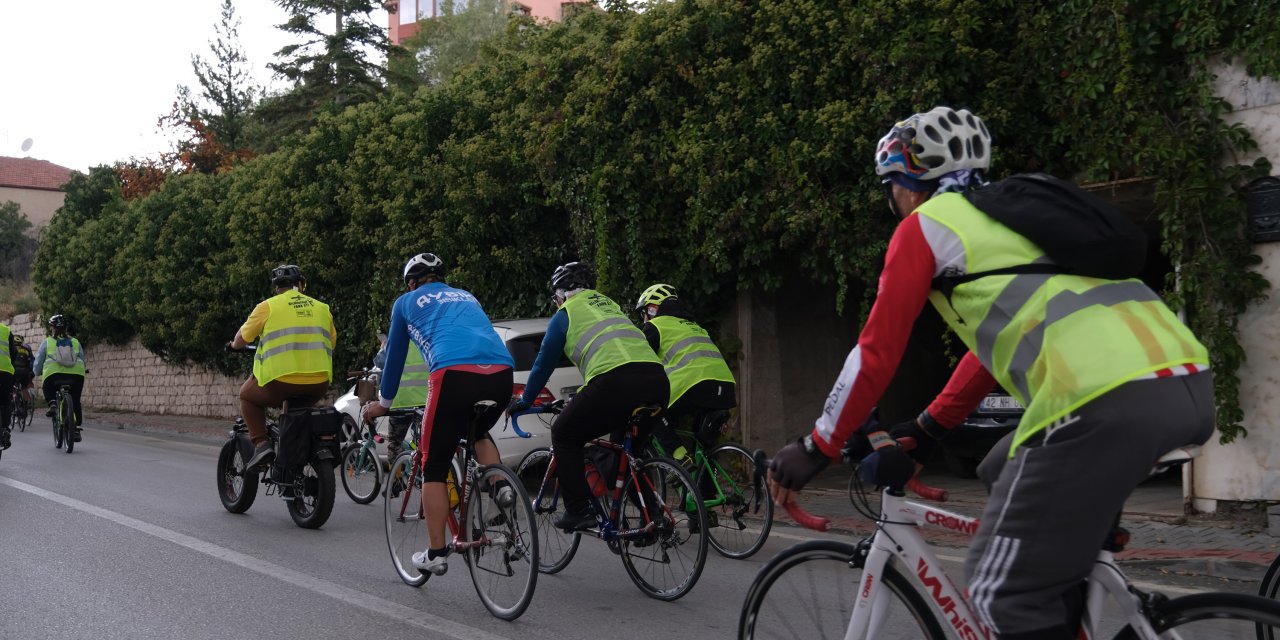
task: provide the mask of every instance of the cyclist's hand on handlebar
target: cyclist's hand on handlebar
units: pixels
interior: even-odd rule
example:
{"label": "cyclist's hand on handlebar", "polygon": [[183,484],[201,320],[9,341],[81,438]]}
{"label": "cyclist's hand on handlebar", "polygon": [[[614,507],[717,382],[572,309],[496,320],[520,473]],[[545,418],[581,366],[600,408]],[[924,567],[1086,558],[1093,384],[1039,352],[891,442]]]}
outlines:
{"label": "cyclist's hand on handlebar", "polygon": [[880,448],[863,458],[859,466],[858,471],[863,482],[877,486],[887,486],[901,489],[907,482],[913,478],[917,470],[917,464],[911,457],[907,450],[899,446],[888,446]]}
{"label": "cyclist's hand on handlebar", "polygon": [[521,396],[512,396],[512,397],[506,409],[508,415],[521,412],[530,409],[532,405],[524,401]]}
{"label": "cyclist's hand on handlebar", "polygon": [[924,412],[919,418],[915,418],[896,424],[889,429],[889,435],[895,440],[900,440],[904,438],[913,438],[916,446],[908,451],[908,455],[917,462],[922,464],[926,462],[939,442],[948,432]]}
{"label": "cyclist's hand on handlebar", "polygon": [[794,499],[794,493],[799,492],[814,476],[831,463],[831,459],[815,447],[807,447],[804,438],[784,447],[773,456],[769,476],[770,488],[773,493],[775,504],[784,505]]}
{"label": "cyclist's hand on handlebar", "polygon": [[375,401],[364,405],[361,412],[362,422],[367,425],[371,425],[377,417],[385,416],[389,410],[379,402]]}

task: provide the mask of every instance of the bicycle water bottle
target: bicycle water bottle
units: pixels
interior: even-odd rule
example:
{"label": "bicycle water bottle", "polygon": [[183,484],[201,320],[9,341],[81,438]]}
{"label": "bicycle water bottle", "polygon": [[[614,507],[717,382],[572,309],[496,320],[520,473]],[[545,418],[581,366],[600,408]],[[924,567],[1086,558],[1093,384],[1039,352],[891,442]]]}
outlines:
{"label": "bicycle water bottle", "polygon": [[606,491],[605,484],[601,475],[593,462],[587,461],[585,467],[587,481],[591,489],[592,494],[596,497],[600,497],[604,495]]}

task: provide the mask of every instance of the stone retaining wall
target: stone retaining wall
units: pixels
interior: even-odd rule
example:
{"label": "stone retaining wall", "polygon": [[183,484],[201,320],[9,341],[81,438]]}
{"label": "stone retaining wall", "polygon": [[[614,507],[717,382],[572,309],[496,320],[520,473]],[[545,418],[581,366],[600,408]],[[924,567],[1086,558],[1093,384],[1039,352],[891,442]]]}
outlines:
{"label": "stone retaining wall", "polygon": [[[170,365],[141,345],[136,337],[124,345],[100,344],[85,348],[89,371],[82,399],[87,409],[107,409],[147,413],[199,416],[215,418],[231,418],[239,414],[237,395],[243,379],[229,377],[202,367]],[[20,335],[35,348],[44,341],[46,330],[37,314],[21,314],[6,322],[15,334]]]}

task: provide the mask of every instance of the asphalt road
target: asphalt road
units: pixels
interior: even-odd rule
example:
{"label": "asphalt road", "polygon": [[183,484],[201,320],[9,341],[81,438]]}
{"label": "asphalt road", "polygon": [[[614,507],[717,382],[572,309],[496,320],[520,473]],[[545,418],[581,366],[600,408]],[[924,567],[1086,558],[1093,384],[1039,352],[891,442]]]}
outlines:
{"label": "asphalt road", "polygon": [[[248,514],[236,515],[224,511],[215,492],[216,442],[181,436],[139,434],[92,422],[72,455],[55,449],[46,420],[39,417],[31,429],[14,435],[14,446],[0,458],[0,638],[99,639],[244,638],[450,638],[466,640],[533,638],[581,639],[679,637],[733,638],[743,597],[760,566],[781,549],[814,535],[780,526],[764,549],[752,559],[734,562],[711,553],[701,579],[689,596],[669,604],[644,597],[630,582],[619,560],[599,541],[585,538],[572,564],[558,575],[539,577],[534,601],[524,616],[511,624],[492,618],[478,600],[462,560],[455,557],[450,573],[415,589],[402,584],[392,570],[384,539],[380,499],[367,506],[353,504],[340,488],[332,518],[318,532],[296,528],[278,497],[261,495]],[[1178,585],[1172,594],[1219,586],[1149,571],[1140,580]],[[954,568],[963,552],[943,549],[941,554]]]}

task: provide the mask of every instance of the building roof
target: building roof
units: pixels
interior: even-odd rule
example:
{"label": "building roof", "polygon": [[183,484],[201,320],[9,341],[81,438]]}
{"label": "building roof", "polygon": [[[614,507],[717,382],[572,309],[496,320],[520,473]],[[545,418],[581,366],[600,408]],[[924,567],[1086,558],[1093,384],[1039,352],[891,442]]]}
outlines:
{"label": "building roof", "polygon": [[71,176],[72,170],[47,161],[30,158],[17,158],[0,156],[0,187],[7,187],[60,191]]}

